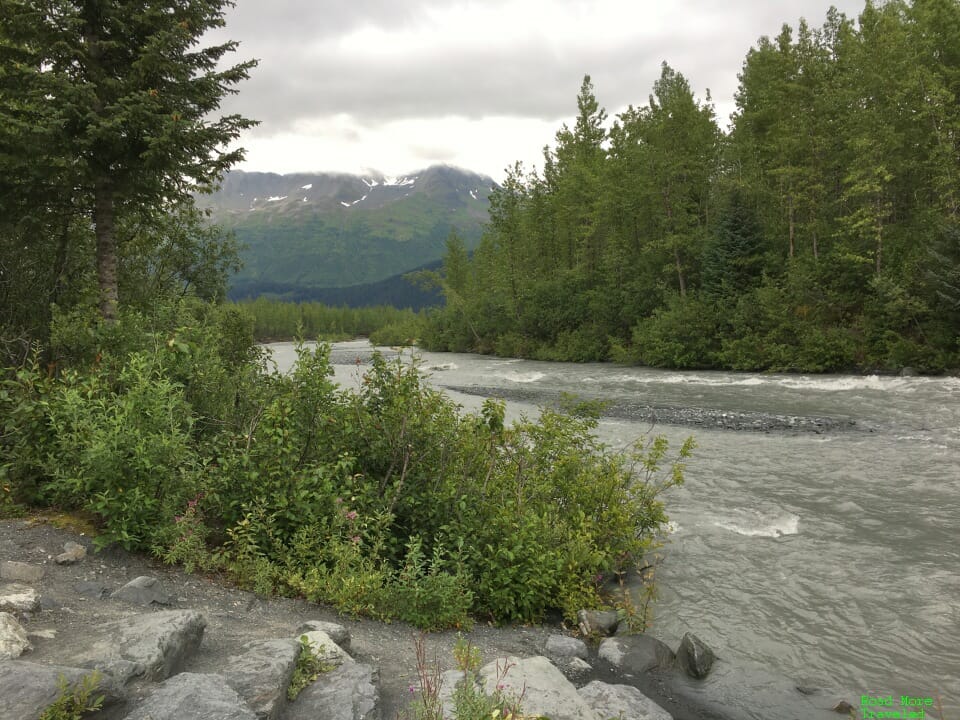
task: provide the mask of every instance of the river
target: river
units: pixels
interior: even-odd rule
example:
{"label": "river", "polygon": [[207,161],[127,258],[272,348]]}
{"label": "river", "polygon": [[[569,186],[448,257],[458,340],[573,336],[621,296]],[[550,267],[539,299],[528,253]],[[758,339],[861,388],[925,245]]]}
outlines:
{"label": "river", "polygon": [[[551,363],[461,354],[422,352],[422,362],[432,382],[469,410],[491,394],[508,399],[508,417],[536,414],[538,406],[568,392],[612,402],[598,430],[604,442],[622,448],[651,429],[677,443],[692,433],[698,444],[682,487],[671,489],[665,498],[673,530],[662,552],[666,558],[658,574],[660,597],[655,607],[654,634],[674,647],[687,629],[695,633],[732,664],[758,665],[806,686],[846,688],[854,694],[941,697],[947,717],[960,717],[960,378],[789,375],[667,371],[602,364]],[[365,340],[334,345],[337,381],[349,386],[357,381],[356,358],[370,352]],[[294,358],[290,344],[272,345],[277,365],[287,367]]]}

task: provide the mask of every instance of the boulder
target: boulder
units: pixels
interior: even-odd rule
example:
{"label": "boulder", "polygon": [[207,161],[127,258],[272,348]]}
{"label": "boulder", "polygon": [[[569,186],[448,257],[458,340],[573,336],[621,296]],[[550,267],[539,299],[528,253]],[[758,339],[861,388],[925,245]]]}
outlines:
{"label": "boulder", "polygon": [[165,681],[128,716],[125,720],[256,720],[256,714],[245,704],[236,691],[227,684],[222,676],[188,673],[181,673]]}
{"label": "boulder", "polygon": [[525,715],[546,716],[553,720],[601,720],[562,673],[543,655],[523,659],[515,657],[501,658],[482,667],[479,676],[485,692],[492,695],[499,687],[508,697],[522,698],[521,707]]}
{"label": "boulder", "polygon": [[565,659],[574,657],[586,660],[589,655],[587,646],[582,640],[564,635],[550,635],[546,641],[544,649],[544,655],[554,660]]}
{"label": "boulder", "polygon": [[80,561],[86,557],[87,551],[83,545],[72,541],[69,541],[64,544],[64,552],[59,555],[55,558],[55,562],[60,565],[72,565]]}
{"label": "boulder", "polygon": [[691,677],[697,679],[704,679],[709,672],[715,660],[715,656],[711,648],[696,636],[689,632],[684,634],[676,654],[677,665]]}
{"label": "boulder", "polygon": [[604,640],[601,644],[598,651],[599,657],[627,674],[642,674],[658,668],[669,668],[675,665],[675,657],[673,651],[664,643],[649,635],[643,634],[620,636]]}
{"label": "boulder", "polygon": [[299,644],[291,639],[275,639],[251,643],[242,654],[227,658],[223,664],[222,676],[253,711],[258,718],[272,720],[279,715],[286,702],[286,693],[294,671],[299,653]]}
{"label": "boulder", "polygon": [[601,718],[619,718],[623,720],[672,720],[672,716],[656,703],[648,698],[636,688],[626,685],[613,685],[597,681],[593,681],[577,691],[581,696]]}
{"label": "boulder", "polygon": [[293,703],[288,707],[284,716],[284,720],[380,720],[379,674],[377,669],[370,665],[358,663],[348,663],[321,675],[311,685],[304,689]]}
{"label": "boulder", "polygon": [[5,612],[0,612],[0,660],[7,660],[18,657],[24,652],[32,648],[24,629],[12,614]]}
{"label": "boulder", "polygon": [[75,584],[73,587],[76,592],[81,595],[93,599],[102,599],[109,595],[109,591],[107,587],[98,582],[82,581]]}
{"label": "boulder", "polygon": [[45,569],[41,566],[27,563],[12,561],[2,561],[0,564],[0,579],[24,582],[37,582],[41,580],[45,573]]}
{"label": "boulder", "polygon": [[0,588],[0,612],[25,613],[36,611],[40,606],[39,595],[36,590],[29,586],[18,583],[9,583]]}
{"label": "boulder", "polygon": [[343,626],[337,623],[318,620],[310,620],[301,624],[297,631],[297,637],[315,630],[323,631],[329,636],[332,641],[345,651],[350,652],[351,636],[349,630]]}
{"label": "boulder", "polygon": [[[89,670],[71,667],[38,664],[24,661],[0,661],[0,718],[38,718],[47,707],[55,701],[61,692],[61,678],[73,686],[90,674]],[[103,708],[108,707],[125,699],[122,690],[112,683],[108,676],[104,675],[99,679],[94,696],[104,696]]]}
{"label": "boulder", "polygon": [[200,613],[190,610],[172,610],[137,615],[108,623],[91,629],[90,644],[72,659],[73,663],[85,667],[95,667],[114,676],[123,685],[137,676],[152,681],[160,681],[178,672],[202,641],[206,620]]}
{"label": "boulder", "polygon": [[111,597],[135,604],[147,606],[152,605],[171,605],[171,597],[163,588],[157,579],[149,576],[140,576],[131,581],[113,593]]}
{"label": "boulder", "polygon": [[337,644],[333,640],[327,633],[322,630],[313,630],[302,634],[311,644],[315,653],[318,655],[323,663],[331,665],[338,666],[345,664],[351,664],[355,662],[352,657]]}
{"label": "boulder", "polygon": [[614,634],[619,624],[619,615],[614,611],[579,610],[577,614],[577,618],[580,630],[585,635],[593,635],[610,636]]}

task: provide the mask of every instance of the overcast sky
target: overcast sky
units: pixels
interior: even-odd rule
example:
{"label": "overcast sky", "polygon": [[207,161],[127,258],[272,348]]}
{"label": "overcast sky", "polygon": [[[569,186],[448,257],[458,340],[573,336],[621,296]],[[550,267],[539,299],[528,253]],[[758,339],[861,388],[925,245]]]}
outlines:
{"label": "overcast sky", "polygon": [[[761,35],[775,36],[785,21],[795,28],[801,16],[814,26],[822,26],[830,0],[378,0],[236,0],[223,32],[212,39],[230,38],[241,42],[235,61],[256,57],[261,63],[222,108],[262,121],[260,126],[242,137],[248,155],[240,169],[279,172],[379,170],[393,176],[443,162],[504,179],[504,168],[519,160],[529,168],[542,165],[542,146],[552,143],[556,131],[576,114],[576,97],[584,74],[591,75],[598,100],[611,117],[631,105],[645,105],[663,60],[686,76],[701,100],[709,87],[720,123],[725,126],[734,107],[733,98],[744,56]],[[854,19],[863,7],[863,0],[835,0],[834,6]]]}

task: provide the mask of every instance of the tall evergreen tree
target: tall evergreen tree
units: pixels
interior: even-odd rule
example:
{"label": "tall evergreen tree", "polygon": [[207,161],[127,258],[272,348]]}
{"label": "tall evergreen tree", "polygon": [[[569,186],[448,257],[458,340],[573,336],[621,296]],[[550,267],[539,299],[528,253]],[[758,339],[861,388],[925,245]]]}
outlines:
{"label": "tall evergreen tree", "polygon": [[227,0],[166,0],[146,3],[127,0],[3,0],[0,28],[0,156],[4,210],[38,214],[27,202],[42,205],[42,212],[60,208],[87,217],[94,228],[100,314],[107,321],[116,320],[118,301],[117,220],[123,214],[148,208],[160,209],[189,201],[191,193],[211,188],[242,155],[242,150],[228,150],[226,146],[255,122],[234,114],[210,120],[225,95],[256,66],[252,60],[219,70],[220,59],[237,48],[235,41],[199,48],[203,34],[224,25],[224,8],[233,4]]}

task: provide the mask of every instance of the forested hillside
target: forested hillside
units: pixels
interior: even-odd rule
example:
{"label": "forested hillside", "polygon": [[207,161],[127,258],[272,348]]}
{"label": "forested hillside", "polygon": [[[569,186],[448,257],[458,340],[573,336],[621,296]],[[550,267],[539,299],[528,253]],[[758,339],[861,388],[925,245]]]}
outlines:
{"label": "forested hillside", "polygon": [[911,365],[932,371],[959,366],[960,301],[960,4],[952,0],[893,1],[878,7],[868,4],[856,23],[832,9],[821,27],[785,25],[775,38],[762,37],[743,62],[731,129],[723,132],[709,99],[697,99],[684,75],[665,64],[647,102],[608,121],[587,76],[578,97],[578,116],[572,128],[562,127],[537,172],[516,166],[491,200],[490,226],[472,260],[456,243],[449,249],[443,282],[446,308],[434,314],[423,341],[428,347],[579,361],[613,358],[666,367],[795,370],[896,369]]}
{"label": "forested hillside", "polygon": [[[234,233],[240,244],[241,269],[231,279],[231,297],[252,298],[264,294],[291,300],[343,298],[353,305],[374,304],[353,293],[331,293],[328,289],[358,286],[359,293],[378,293],[382,288],[366,287],[440,259],[449,233],[456,230],[470,247],[477,246],[488,211],[488,197],[494,185],[490,178],[454,167],[434,166],[405,177],[366,176],[326,173],[280,175],[270,173],[230,172],[217,192],[196,197],[198,207],[211,210],[213,220]],[[388,293],[387,300],[424,301],[410,284]]]}

